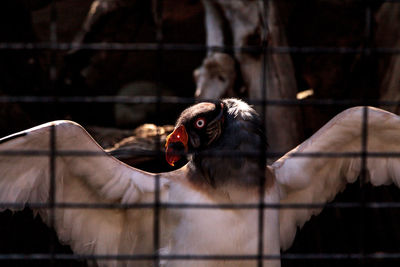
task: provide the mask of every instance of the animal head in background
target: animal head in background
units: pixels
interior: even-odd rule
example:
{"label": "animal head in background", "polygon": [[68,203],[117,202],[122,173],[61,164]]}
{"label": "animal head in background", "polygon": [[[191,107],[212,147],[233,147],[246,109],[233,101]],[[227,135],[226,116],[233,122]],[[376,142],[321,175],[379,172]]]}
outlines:
{"label": "animal head in background", "polygon": [[242,96],[246,90],[243,83],[240,70],[238,64],[233,57],[225,53],[216,52],[207,56],[203,61],[202,65],[195,70],[193,74],[196,85],[195,97],[199,99],[208,100],[215,100],[226,97]]}

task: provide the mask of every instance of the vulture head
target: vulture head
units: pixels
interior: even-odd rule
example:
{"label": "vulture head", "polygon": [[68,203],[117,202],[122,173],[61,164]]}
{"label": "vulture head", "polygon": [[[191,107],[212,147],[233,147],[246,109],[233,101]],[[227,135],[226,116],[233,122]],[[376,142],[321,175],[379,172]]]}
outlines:
{"label": "vulture head", "polygon": [[[189,170],[192,170],[193,176],[188,175],[194,184],[208,184],[215,188],[221,186],[231,185],[250,184],[259,185],[260,167],[266,164],[261,165],[258,157],[247,156],[242,154],[260,151],[266,148],[266,139],[262,124],[256,111],[243,101],[236,99],[227,99],[215,102],[205,102],[194,105],[183,111],[177,121],[174,131],[167,137],[166,146],[166,160],[171,166],[185,155],[189,155]],[[229,169],[223,166],[230,166]]]}

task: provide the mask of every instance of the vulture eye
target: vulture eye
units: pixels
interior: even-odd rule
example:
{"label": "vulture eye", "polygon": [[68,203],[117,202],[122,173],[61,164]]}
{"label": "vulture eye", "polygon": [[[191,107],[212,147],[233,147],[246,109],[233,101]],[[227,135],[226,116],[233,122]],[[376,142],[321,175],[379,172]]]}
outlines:
{"label": "vulture eye", "polygon": [[198,118],[195,122],[195,127],[198,129],[200,129],[204,127],[206,123],[206,122],[205,118]]}

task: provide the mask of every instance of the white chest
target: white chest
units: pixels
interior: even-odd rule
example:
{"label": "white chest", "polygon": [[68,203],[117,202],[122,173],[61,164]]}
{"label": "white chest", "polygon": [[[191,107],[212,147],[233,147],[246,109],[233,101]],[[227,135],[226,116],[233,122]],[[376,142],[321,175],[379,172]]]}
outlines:
{"label": "white chest", "polygon": [[[253,259],[237,260],[222,260],[212,259],[212,256],[252,256],[257,255],[259,238],[259,213],[258,209],[186,209],[178,211],[181,218],[172,233],[172,239],[169,252],[170,255],[181,255],[206,256],[210,259],[184,260],[171,260],[167,262],[166,266],[172,267],[185,266],[195,267],[205,266],[209,267],[220,266],[257,266],[257,260]],[[263,238],[264,246],[264,254],[279,254],[279,235],[278,210],[266,209],[264,212],[264,234]],[[212,200],[204,198],[198,195],[193,195],[193,201],[196,203],[203,203],[212,204]],[[280,266],[279,261],[266,261],[263,266],[272,267],[276,267]],[[267,199],[270,203],[271,199]]]}

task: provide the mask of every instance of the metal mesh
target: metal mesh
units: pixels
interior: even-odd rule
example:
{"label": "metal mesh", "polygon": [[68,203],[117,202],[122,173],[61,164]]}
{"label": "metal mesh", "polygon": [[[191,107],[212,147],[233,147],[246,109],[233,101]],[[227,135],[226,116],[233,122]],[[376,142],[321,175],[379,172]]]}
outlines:
{"label": "metal mesh", "polygon": [[[153,260],[156,267],[160,264],[160,260],[257,260],[259,266],[263,266],[263,260],[353,260],[388,259],[400,259],[400,252],[390,252],[368,253],[363,250],[363,240],[360,240],[360,252],[338,253],[284,253],[280,255],[263,255],[263,235],[264,209],[301,209],[310,208],[373,209],[400,208],[400,202],[365,202],[362,186],[360,202],[309,203],[283,204],[278,203],[272,204],[264,203],[264,190],[260,190],[260,202],[256,204],[223,204],[217,205],[180,203],[174,204],[161,203],[160,198],[160,185],[159,176],[155,178],[156,190],[154,204],[119,204],[55,203],[55,194],[56,157],[64,155],[73,156],[103,156],[103,153],[97,154],[92,152],[72,151],[57,151],[55,136],[56,129],[53,125],[49,142],[52,151],[1,151],[0,155],[14,156],[27,155],[32,156],[49,155],[50,191],[48,203],[29,203],[29,207],[37,209],[48,209],[52,211],[50,218],[50,226],[54,226],[54,209],[150,209],[154,210],[154,254],[146,255],[99,255],[61,254],[55,253],[54,244],[55,240],[51,240],[50,253],[46,254],[35,253],[29,254],[0,254],[0,265],[2,260],[50,260],[53,265],[57,266],[57,260],[144,260]],[[91,50],[122,51],[156,51],[158,68],[155,78],[158,83],[162,82],[163,77],[164,51],[206,51],[210,49],[217,51],[226,51],[263,52],[263,76],[261,80],[263,91],[263,100],[254,100],[249,102],[263,108],[262,117],[264,123],[266,114],[266,106],[270,105],[279,106],[333,106],[374,105],[389,106],[400,105],[399,101],[383,101],[368,99],[355,100],[351,99],[333,100],[317,99],[313,100],[267,99],[266,94],[266,74],[267,70],[266,55],[274,53],[307,54],[351,54],[370,55],[371,53],[392,55],[400,53],[400,48],[378,47],[372,47],[372,15],[371,6],[374,1],[366,1],[365,16],[365,46],[361,48],[343,47],[269,47],[265,39],[262,47],[255,46],[241,47],[228,46],[220,47],[209,47],[205,45],[174,43],[163,43],[162,0],[154,0],[154,4],[156,12],[156,43],[71,43],[59,42],[57,38],[57,17],[56,0],[51,3],[50,41],[42,43],[6,42],[0,42],[0,50],[45,50],[50,52],[51,64],[49,76],[53,95],[43,96],[24,95],[20,96],[0,96],[0,103],[53,103],[55,111],[58,103],[122,103],[137,104],[142,103],[155,104],[159,112],[161,103],[184,104],[197,102],[195,98],[173,96],[167,97],[161,95],[161,88],[155,96],[136,96],[132,97],[114,96],[59,96],[56,83],[56,52],[74,49]],[[259,230],[258,253],[254,255],[160,255],[158,250],[160,243],[160,228],[159,217],[161,209],[259,209]],[[362,161],[360,184],[364,184],[366,180],[366,158],[371,157],[399,157],[400,153],[375,153],[367,152],[366,147],[368,136],[367,126],[368,111],[365,107],[363,115],[362,140],[362,150],[358,153],[328,153],[324,152],[308,153],[296,153],[292,156],[305,157],[359,157]],[[277,151],[267,152],[262,147],[259,151],[249,151],[242,153],[242,156],[260,158],[260,162],[265,162],[267,158],[282,155]],[[0,203],[0,207],[15,208],[23,208],[25,203]],[[361,237],[365,234],[364,221],[367,219],[361,211],[360,224]],[[222,151],[211,156],[219,157],[232,155],[231,151]],[[264,0],[264,4],[268,6],[268,0]],[[264,184],[260,183],[260,189],[264,188]],[[149,154],[158,155],[159,151]]]}

